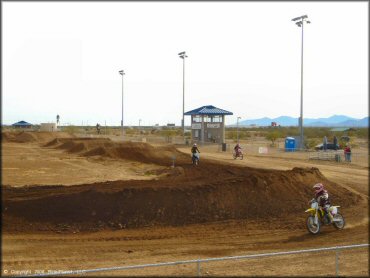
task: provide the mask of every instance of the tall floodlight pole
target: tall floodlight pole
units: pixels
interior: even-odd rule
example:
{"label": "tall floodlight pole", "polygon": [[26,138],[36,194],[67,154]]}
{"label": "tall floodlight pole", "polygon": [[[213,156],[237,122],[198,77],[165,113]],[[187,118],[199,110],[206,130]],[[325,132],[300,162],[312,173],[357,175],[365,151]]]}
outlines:
{"label": "tall floodlight pole", "polygon": [[185,139],[185,133],[184,116],[184,103],[185,99],[184,94],[185,96],[185,58],[189,57],[187,56],[185,51],[182,52],[178,53],[179,56],[182,60],[183,58],[183,106],[182,119],[182,123],[181,123],[183,131],[183,136]]}
{"label": "tall floodlight pole", "polygon": [[300,133],[300,149],[304,149],[303,134],[303,40],[304,28],[304,24],[305,22],[309,24],[311,23],[308,19],[308,15],[305,15],[291,19],[294,21],[297,26],[302,28],[301,31],[301,90],[300,109],[300,117],[299,121]]}
{"label": "tall floodlight pole", "polygon": [[125,74],[123,70],[120,70],[119,73],[122,77],[122,115],[121,120],[122,136],[123,140],[124,138],[124,133],[123,118],[123,97],[124,93],[123,95],[124,89],[123,91],[124,86],[123,86],[124,84],[123,77]]}
{"label": "tall floodlight pole", "polygon": [[239,119],[241,119],[241,117],[237,117],[237,143],[239,143]]}

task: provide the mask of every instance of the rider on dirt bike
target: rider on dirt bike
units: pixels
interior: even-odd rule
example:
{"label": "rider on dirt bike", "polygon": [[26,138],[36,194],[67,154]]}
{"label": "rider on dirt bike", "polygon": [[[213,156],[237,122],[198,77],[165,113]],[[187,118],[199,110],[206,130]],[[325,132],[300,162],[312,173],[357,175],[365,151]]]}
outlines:
{"label": "rider on dirt bike", "polygon": [[330,206],[329,196],[327,190],[325,190],[323,184],[319,183],[318,183],[313,186],[313,189],[315,189],[315,198],[317,201],[320,207],[322,207],[326,215],[329,217],[331,223],[332,221],[333,223],[333,217],[329,210]]}
{"label": "rider on dirt bike", "polygon": [[233,157],[234,159],[238,158],[243,159],[243,154],[242,149],[239,143],[237,143],[234,148]]}
{"label": "rider on dirt bike", "polygon": [[197,145],[198,144],[194,143],[192,149],[191,150],[192,154],[194,154],[198,152],[199,153],[200,153],[199,148],[198,150]]}
{"label": "rider on dirt bike", "polygon": [[194,162],[195,156],[199,161],[199,156],[200,155],[196,156],[196,153],[200,153],[199,148],[198,150],[197,145],[198,144],[194,143],[192,148],[191,149],[193,164]]}
{"label": "rider on dirt bike", "polygon": [[241,151],[241,147],[239,143],[238,142],[234,148],[235,153],[237,153],[237,154]]}

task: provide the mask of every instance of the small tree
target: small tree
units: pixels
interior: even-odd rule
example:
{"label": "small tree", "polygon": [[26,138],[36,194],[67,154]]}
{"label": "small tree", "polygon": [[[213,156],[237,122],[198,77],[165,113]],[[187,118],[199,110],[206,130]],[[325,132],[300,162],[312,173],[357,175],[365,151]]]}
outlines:
{"label": "small tree", "polygon": [[275,142],[278,137],[279,139],[279,133],[276,131],[272,131],[268,133],[267,134],[265,138],[270,141],[272,142],[271,145],[272,147],[275,146]]}
{"label": "small tree", "polygon": [[164,131],[163,129],[160,133],[161,135],[165,137],[167,142],[172,142],[172,137],[176,136],[177,132],[176,130],[166,129]]}

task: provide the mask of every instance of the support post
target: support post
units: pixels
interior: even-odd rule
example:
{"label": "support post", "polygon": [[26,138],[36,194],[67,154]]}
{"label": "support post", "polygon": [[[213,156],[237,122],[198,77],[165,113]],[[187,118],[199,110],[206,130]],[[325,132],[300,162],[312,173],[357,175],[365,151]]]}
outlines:
{"label": "support post", "polygon": [[336,267],[336,276],[339,277],[339,251],[337,248],[336,253],[335,263]]}
{"label": "support post", "polygon": [[304,149],[304,145],[303,122],[303,37],[304,23],[302,19],[302,30],[301,37],[302,35],[301,50],[301,91],[300,110],[300,149],[302,150]]}
{"label": "support post", "polygon": [[197,276],[200,277],[201,275],[201,273],[200,260],[198,257],[197,266]]}

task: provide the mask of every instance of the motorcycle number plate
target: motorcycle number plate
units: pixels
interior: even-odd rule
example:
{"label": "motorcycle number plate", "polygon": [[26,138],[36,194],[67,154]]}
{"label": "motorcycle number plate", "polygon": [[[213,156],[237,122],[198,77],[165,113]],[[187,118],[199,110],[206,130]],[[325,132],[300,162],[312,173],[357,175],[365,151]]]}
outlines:
{"label": "motorcycle number plate", "polygon": [[330,210],[332,214],[333,215],[337,214],[337,207],[331,207]]}

